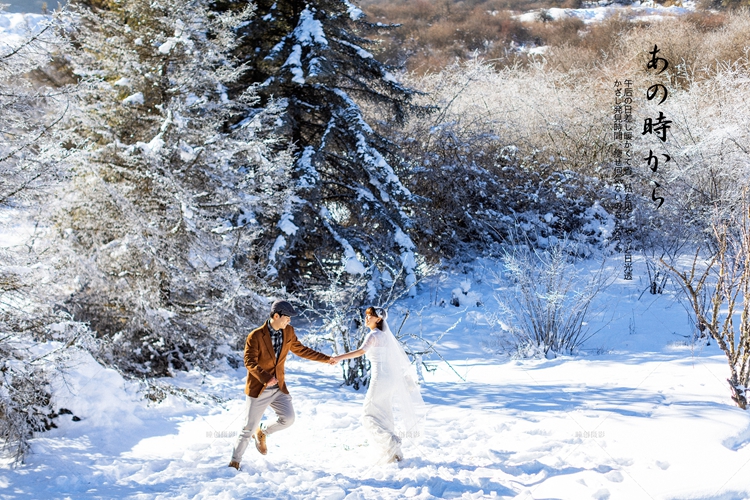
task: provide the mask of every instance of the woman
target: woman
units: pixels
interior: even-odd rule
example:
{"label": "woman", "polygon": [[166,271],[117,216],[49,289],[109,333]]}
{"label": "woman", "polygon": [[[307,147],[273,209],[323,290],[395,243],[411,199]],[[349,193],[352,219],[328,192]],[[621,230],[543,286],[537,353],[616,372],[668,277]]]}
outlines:
{"label": "woman", "polygon": [[[410,362],[402,347],[390,330],[386,321],[387,314],[385,310],[371,307],[365,311],[365,324],[370,330],[359,349],[333,358],[335,362],[362,356],[366,353],[371,365],[371,377],[364,404],[363,425],[369,432],[381,452],[380,460],[391,462],[401,461],[403,457],[400,445],[402,437],[417,437],[420,433],[420,427],[425,411],[424,403],[412,373]],[[396,415],[394,419],[394,406]]]}

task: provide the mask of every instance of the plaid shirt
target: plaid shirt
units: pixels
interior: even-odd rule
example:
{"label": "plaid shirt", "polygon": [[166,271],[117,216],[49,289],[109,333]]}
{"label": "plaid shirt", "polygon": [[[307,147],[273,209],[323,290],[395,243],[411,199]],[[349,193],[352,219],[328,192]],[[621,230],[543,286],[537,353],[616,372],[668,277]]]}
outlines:
{"label": "plaid shirt", "polygon": [[268,326],[271,337],[272,342],[276,357],[278,359],[281,349],[283,342],[283,330],[278,330],[274,329],[271,325],[270,320],[268,322]]}

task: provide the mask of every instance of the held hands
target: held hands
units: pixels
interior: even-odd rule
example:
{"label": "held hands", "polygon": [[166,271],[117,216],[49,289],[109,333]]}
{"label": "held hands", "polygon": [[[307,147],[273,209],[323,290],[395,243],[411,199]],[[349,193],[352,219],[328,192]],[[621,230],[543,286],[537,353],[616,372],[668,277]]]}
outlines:
{"label": "held hands", "polygon": [[341,357],[339,356],[332,356],[328,361],[328,362],[330,365],[334,365],[338,364],[341,360]]}
{"label": "held hands", "polygon": [[274,386],[278,384],[278,379],[277,381],[276,377],[273,377],[267,382],[266,387],[270,387]]}

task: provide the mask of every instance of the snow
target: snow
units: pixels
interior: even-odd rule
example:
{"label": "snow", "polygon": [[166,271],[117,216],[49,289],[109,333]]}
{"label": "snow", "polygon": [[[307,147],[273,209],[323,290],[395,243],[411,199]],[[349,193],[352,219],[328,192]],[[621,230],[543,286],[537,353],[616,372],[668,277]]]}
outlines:
{"label": "snow", "polygon": [[415,246],[410,237],[399,227],[394,227],[394,238],[396,242],[402,249],[401,258],[402,264],[406,273],[405,282],[406,286],[409,287],[409,296],[413,297],[416,292],[414,288],[417,280],[415,273],[416,263],[415,257],[413,252]]}
{"label": "snow", "polygon": [[192,48],[193,44],[192,40],[184,33],[185,29],[184,23],[178,19],[175,29],[174,36],[169,38],[164,42],[159,45],[157,49],[159,53],[167,55],[178,43],[183,43],[187,48]]}
{"label": "snow", "polygon": [[194,249],[190,249],[188,256],[188,261],[194,269],[198,269],[211,271],[226,263],[227,259],[222,259],[216,256],[208,254],[199,250]]}
{"label": "snow", "polygon": [[320,177],[319,173],[312,164],[312,159],[315,149],[310,146],[306,146],[299,158],[296,164],[297,168],[301,173],[296,186],[300,189],[312,188],[319,181]]}
{"label": "snow", "polygon": [[353,49],[357,52],[358,56],[364,59],[372,59],[373,55],[368,51],[357,45],[348,42],[344,40],[337,40],[341,44],[347,46]]}
{"label": "snow", "polygon": [[138,92],[131,95],[122,100],[123,105],[144,105],[144,96],[142,92]]}
{"label": "snow", "polygon": [[645,21],[660,21],[667,17],[686,14],[695,11],[695,1],[682,2],[681,6],[673,5],[667,7],[651,2],[643,2],[629,6],[625,6],[618,4],[585,8],[552,8],[539,11],[526,12],[515,17],[523,22],[533,22],[538,20],[540,13],[548,14],[553,20],[558,20],[573,17],[581,19],[584,23],[588,24],[601,22],[610,16],[621,14],[632,20]]}
{"label": "snow", "polygon": [[[209,372],[180,373],[166,381],[205,397],[215,395],[224,402],[189,403],[170,395],[160,405],[144,402],[140,386],[95,363],[87,354],[76,354],[64,380],[55,381],[56,404],[74,413],[56,418],[58,428],[36,436],[26,463],[16,468],[0,468],[3,498],[136,498],[140,499],[239,498],[344,498],[361,499],[432,498],[606,499],[750,498],[750,414],[735,407],[729,399],[726,361],[716,347],[689,343],[690,325],[673,289],[661,296],[640,295],[645,283],[618,280],[598,299],[590,325],[601,330],[578,355],[538,360],[515,360],[493,353],[495,314],[491,274],[496,264],[484,260],[427,283],[419,295],[391,307],[392,324],[398,326],[407,309],[413,312],[400,333],[421,334],[433,340],[446,331],[437,350],[452,366],[435,357],[424,359],[434,371],[423,370],[423,395],[430,409],[424,437],[404,440],[405,461],[378,467],[365,462],[369,443],[359,420],[364,393],[340,385],[340,368],[294,358],[287,360],[287,378],[298,418],[292,427],[268,438],[269,454],[263,457],[249,447],[239,473],[227,467],[232,445],[241,424],[245,370],[221,364]],[[456,307],[446,304],[454,290],[481,295],[484,305],[466,304]],[[641,262],[636,262],[636,276],[646,275]],[[583,270],[596,268],[596,261],[581,264]],[[299,335],[304,335],[304,324],[296,323]],[[612,262],[613,271],[620,271],[620,263]]]}
{"label": "snow", "polygon": [[394,231],[394,236],[396,243],[406,250],[414,250],[415,246],[410,237],[403,232],[400,228],[396,228],[395,233]]}
{"label": "snow", "polygon": [[157,154],[164,146],[165,142],[162,138],[162,133],[156,135],[149,143],[138,142],[137,144],[146,154],[153,155]]}
{"label": "snow", "polygon": [[28,35],[40,32],[47,24],[51,18],[48,15],[0,12],[0,53],[4,53],[8,47],[13,47],[26,40]]}
{"label": "snow", "polygon": [[278,251],[286,246],[286,240],[283,235],[279,235],[276,239],[272,248],[269,254],[269,261],[273,263],[276,262],[276,258]]}
{"label": "snow", "polygon": [[322,23],[314,18],[313,13],[308,6],[300,14],[300,19],[297,26],[292,34],[298,41],[304,45],[309,45],[316,43],[323,46],[327,46],[328,42],[324,33]]}
{"label": "snow", "polygon": [[16,247],[26,244],[32,237],[34,231],[34,227],[28,223],[22,210],[3,208],[0,212],[0,250]]}
{"label": "snow", "polygon": [[292,221],[293,216],[289,213],[285,213],[281,218],[278,224],[279,229],[283,232],[288,235],[294,235],[298,229],[298,227]]}
{"label": "snow", "polygon": [[331,216],[328,210],[324,206],[319,210],[324,223],[324,224],[332,236],[342,247],[344,251],[344,255],[342,259],[345,271],[349,274],[358,275],[362,275],[366,273],[366,269],[364,265],[357,256],[355,251],[351,245],[346,239],[336,232],[329,222]]}
{"label": "snow", "polygon": [[288,67],[294,76],[293,75],[292,81],[301,85],[305,83],[304,74],[301,65],[301,46],[295,43],[289,56],[282,67]]}
{"label": "snow", "polygon": [[344,0],[344,5],[346,5],[348,13],[351,19],[355,21],[363,17],[364,15],[363,11],[351,3],[347,0]]}

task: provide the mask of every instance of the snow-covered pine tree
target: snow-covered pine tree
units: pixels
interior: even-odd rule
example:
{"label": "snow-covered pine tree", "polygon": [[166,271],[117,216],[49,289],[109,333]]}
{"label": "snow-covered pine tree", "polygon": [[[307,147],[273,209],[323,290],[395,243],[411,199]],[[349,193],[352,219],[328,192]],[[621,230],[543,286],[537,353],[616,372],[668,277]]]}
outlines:
{"label": "snow-covered pine tree", "polygon": [[258,213],[272,217],[276,210],[277,185],[289,184],[290,155],[268,152],[274,141],[257,135],[270,115],[262,112],[239,121],[232,118],[237,109],[247,109],[256,98],[250,90],[230,101],[226,89],[244,69],[227,55],[234,49],[235,29],[251,16],[252,5],[235,14],[209,12],[207,0],[165,1],[156,0],[96,1],[71,3],[68,35],[77,49],[69,57],[70,65],[82,81],[81,100],[67,123],[69,147],[76,150],[71,183],[61,190],[53,219],[59,231],[59,247],[73,249],[65,257],[78,274],[67,304],[76,317],[88,321],[100,336],[111,339],[112,361],[127,372],[159,376],[214,360],[222,345],[244,334],[262,303],[253,290],[256,263],[246,257],[252,253],[258,231]]}
{"label": "snow-covered pine tree", "polygon": [[250,68],[233,88],[238,91],[257,84],[262,108],[272,96],[286,106],[279,129],[295,145],[294,196],[278,199],[284,206],[281,216],[265,226],[275,225],[275,230],[264,235],[271,244],[268,273],[289,290],[304,294],[308,285],[325,283],[343,262],[350,276],[369,276],[369,301],[395,281],[412,288],[416,281],[415,245],[408,234],[414,197],[399,179],[405,164],[395,147],[367,123],[361,106],[369,106],[385,122],[400,124],[409,112],[415,110],[410,103],[414,91],[403,86],[394,78],[390,68],[376,60],[364,47],[372,43],[363,36],[379,26],[367,22],[359,9],[346,0],[258,0],[255,18],[239,31],[242,37],[237,54]]}

